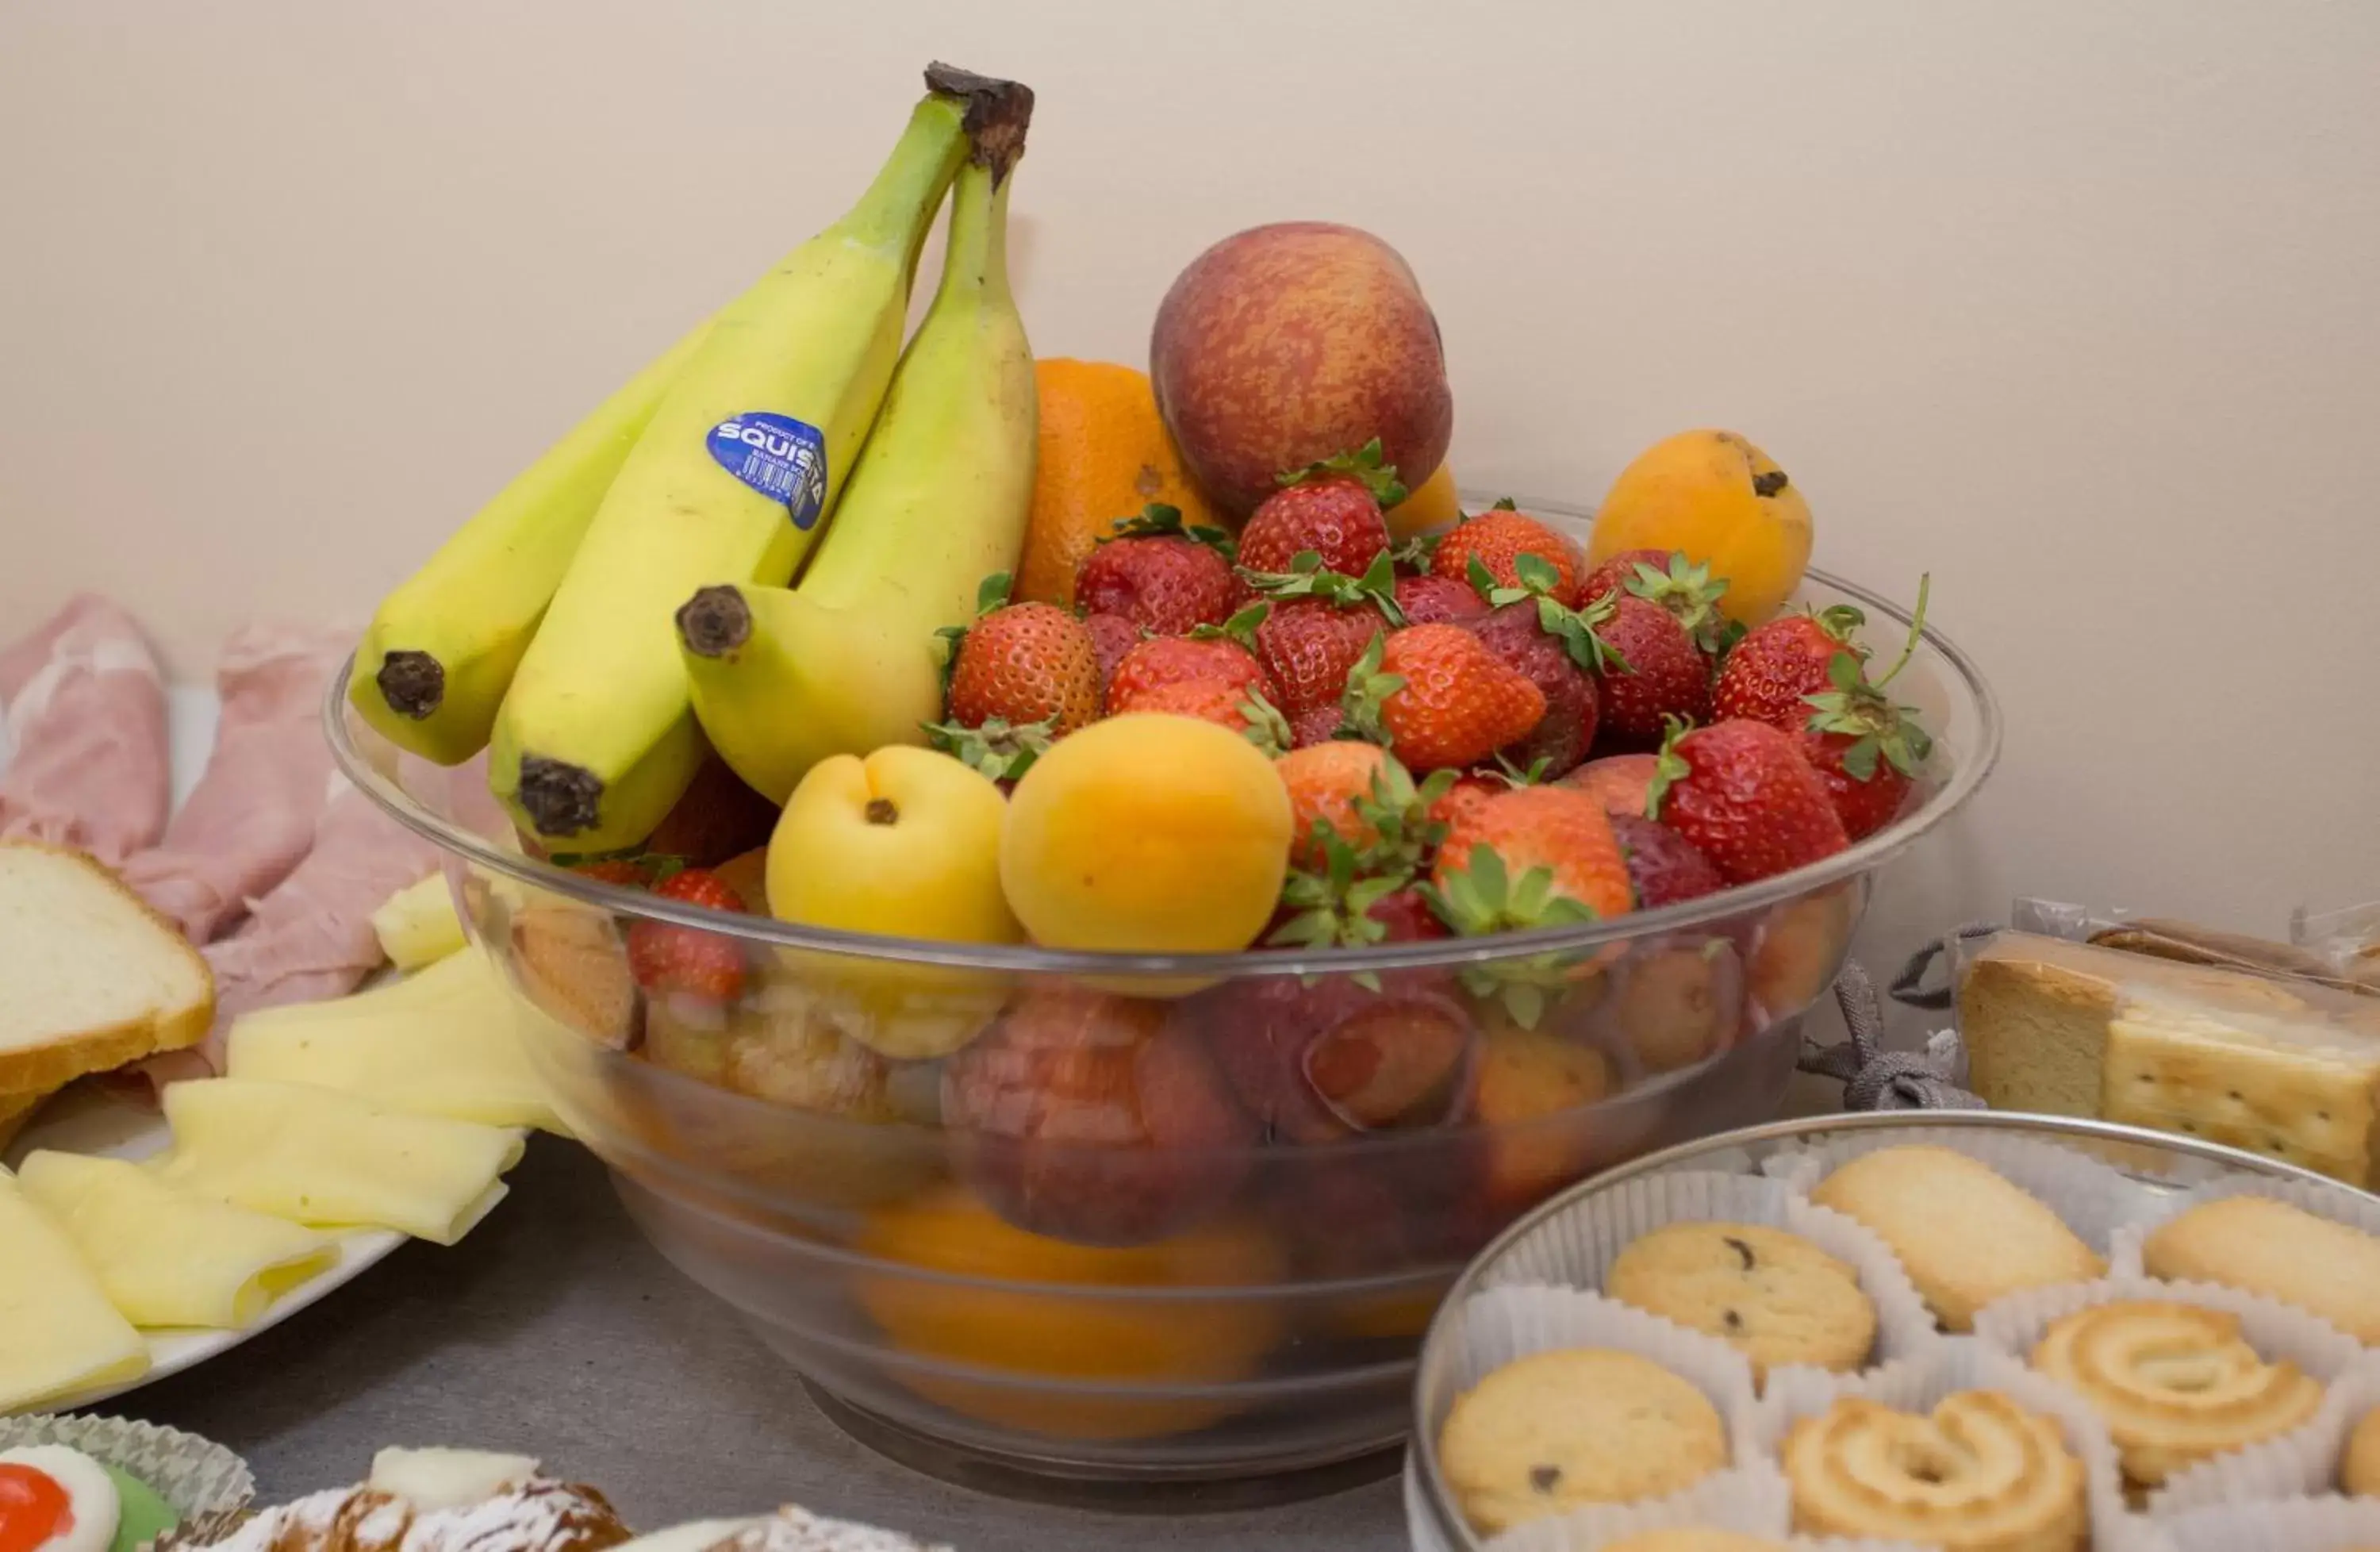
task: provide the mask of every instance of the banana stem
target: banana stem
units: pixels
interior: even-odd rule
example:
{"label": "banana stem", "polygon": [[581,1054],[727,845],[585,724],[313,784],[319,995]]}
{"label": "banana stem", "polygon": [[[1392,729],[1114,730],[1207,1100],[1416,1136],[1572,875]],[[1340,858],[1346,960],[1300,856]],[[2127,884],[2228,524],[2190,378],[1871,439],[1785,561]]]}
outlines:
{"label": "banana stem", "polygon": [[922,233],[929,224],[918,218],[941,200],[970,143],[964,130],[965,103],[938,93],[922,100],[913,111],[908,127],[866,193],[838,224],[850,239],[871,249],[915,248],[922,242]]}
{"label": "banana stem", "polygon": [[937,299],[974,292],[994,300],[1004,300],[1010,293],[1005,248],[1010,180],[998,176],[991,168],[971,160],[959,170],[953,186],[948,242]]}

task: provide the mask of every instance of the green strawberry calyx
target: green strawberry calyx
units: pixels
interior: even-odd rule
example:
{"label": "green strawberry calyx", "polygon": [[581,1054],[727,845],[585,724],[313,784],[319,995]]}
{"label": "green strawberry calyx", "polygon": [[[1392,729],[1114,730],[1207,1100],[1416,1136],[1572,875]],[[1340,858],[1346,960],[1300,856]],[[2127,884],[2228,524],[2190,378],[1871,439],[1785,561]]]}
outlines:
{"label": "green strawberry calyx", "polygon": [[1669,611],[1706,653],[1714,652],[1728,623],[1717,606],[1730,586],[1727,577],[1713,578],[1708,564],[1695,564],[1682,552],[1671,552],[1665,567],[1658,567],[1649,562],[1638,561],[1621,583],[1628,593],[1655,603]]}
{"label": "green strawberry calyx", "polygon": [[1659,819],[1662,803],[1673,786],[1692,774],[1692,766],[1680,746],[1684,737],[1694,730],[1690,720],[1673,716],[1664,718],[1667,732],[1656,758],[1654,772],[1647,784],[1645,814],[1647,818]]}
{"label": "green strawberry calyx", "polygon": [[1382,672],[1385,636],[1376,636],[1350,671],[1342,704],[1342,720],[1339,736],[1373,743],[1386,749],[1393,749],[1393,738],[1385,722],[1385,703],[1405,687],[1405,676]]}
{"label": "green strawberry calyx", "polygon": [[1428,575],[1432,569],[1436,553],[1446,537],[1446,530],[1415,534],[1392,545],[1389,552],[1393,564],[1404,568],[1416,575]]}
{"label": "green strawberry calyx", "polygon": [[1384,941],[1388,928],[1368,914],[1375,903],[1413,883],[1411,871],[1368,872],[1368,856],[1343,838],[1326,819],[1315,831],[1326,858],[1321,868],[1293,871],[1282,888],[1281,905],[1294,913],[1266,940],[1274,946],[1311,948],[1362,947]]}
{"label": "green strawberry calyx", "polygon": [[1051,745],[1055,729],[1054,718],[1017,725],[1001,717],[990,717],[976,727],[957,722],[922,723],[930,746],[950,754],[992,780],[1011,782],[1022,777]]}
{"label": "green strawberry calyx", "polygon": [[1320,479],[1350,477],[1363,485],[1383,510],[1402,503],[1409,492],[1399,480],[1396,467],[1385,463],[1382,441],[1376,436],[1362,447],[1276,476],[1276,484],[1284,489]]}
{"label": "green strawberry calyx", "polygon": [[[1461,868],[1442,872],[1442,883],[1424,883],[1414,886],[1442,921],[1461,937],[1475,937],[1592,922],[1598,918],[1590,905],[1556,891],[1551,868],[1533,866],[1513,879],[1500,855],[1485,843],[1475,844]],[[1500,1001],[1515,1024],[1534,1029],[1543,1018],[1549,998],[1566,990],[1594,965],[1556,952],[1465,966],[1458,973],[1466,989],[1478,998]]]}
{"label": "green strawberry calyx", "polygon": [[1574,663],[1587,673],[1603,675],[1635,672],[1623,655],[1603,639],[1597,627],[1608,622],[1616,612],[1616,605],[1607,594],[1581,609],[1569,608],[1551,595],[1560,583],[1560,574],[1550,563],[1536,555],[1524,552],[1514,559],[1518,587],[1502,584],[1475,554],[1469,559],[1465,576],[1483,600],[1497,608],[1534,599],[1540,628],[1560,641]]}
{"label": "green strawberry calyx", "polygon": [[1402,626],[1408,622],[1395,597],[1395,563],[1387,551],[1377,556],[1361,576],[1354,577],[1324,567],[1318,552],[1302,551],[1293,557],[1289,572],[1269,573],[1240,567],[1240,574],[1257,593],[1275,602],[1304,598],[1320,599],[1342,610],[1375,607],[1392,626]]}
{"label": "green strawberry calyx", "polygon": [[1169,537],[1186,538],[1215,551],[1228,562],[1236,561],[1236,547],[1228,530],[1207,525],[1185,524],[1181,509],[1168,503],[1150,503],[1138,515],[1114,519],[1109,533],[1099,536],[1095,542],[1102,545],[1118,540]]}
{"label": "green strawberry calyx", "polygon": [[1402,762],[1390,754],[1374,774],[1366,794],[1356,795],[1351,804],[1357,817],[1376,837],[1365,850],[1364,863],[1373,871],[1417,872],[1425,856],[1443,840],[1447,827],[1430,817],[1431,808],[1452,788],[1458,773],[1451,770],[1435,771],[1418,784]]}
{"label": "green strawberry calyx", "polygon": [[1272,606],[1269,598],[1260,600],[1233,614],[1220,624],[1199,624],[1186,633],[1190,639],[1231,639],[1254,653],[1257,649],[1257,631],[1269,615]]}
{"label": "green strawberry calyx", "polygon": [[1846,776],[1864,782],[1874,779],[1881,766],[1888,764],[1904,777],[1914,778],[1931,754],[1932,741],[1919,721],[1916,708],[1894,704],[1884,691],[1912,659],[1922,637],[1931,576],[1922,576],[1911,626],[1900,655],[1880,678],[1869,680],[1862,658],[1852,652],[1837,653],[1828,663],[1830,690],[1802,697],[1814,709],[1805,725],[1813,734],[1847,735],[1853,741],[1841,751],[1840,765]]}
{"label": "green strawberry calyx", "polygon": [[1252,689],[1236,705],[1246,724],[1241,735],[1269,758],[1278,758],[1293,746],[1293,734],[1283,713],[1260,693]]}

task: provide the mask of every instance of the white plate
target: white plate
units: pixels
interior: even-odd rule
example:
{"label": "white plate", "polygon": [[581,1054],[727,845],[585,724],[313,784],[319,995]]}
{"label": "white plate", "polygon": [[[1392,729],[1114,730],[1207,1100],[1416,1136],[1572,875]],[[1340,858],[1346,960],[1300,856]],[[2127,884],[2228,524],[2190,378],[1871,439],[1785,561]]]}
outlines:
{"label": "white plate", "polygon": [[[305,1308],[361,1274],[404,1243],[405,1236],[391,1231],[356,1231],[338,1236],[339,1256],[330,1267],[278,1298],[251,1327],[236,1330],[196,1329],[145,1331],[151,1366],[140,1376],[40,1403],[41,1412],[63,1412],[94,1403],[170,1376],[225,1352]],[[171,1138],[162,1115],[79,1087],[49,1104],[15,1139],[5,1157],[12,1169],[29,1153],[42,1149],[135,1159],[145,1158],[166,1147]],[[176,804],[188,795],[212,747],[217,710],[215,695],[204,688],[176,687],[169,697]],[[6,750],[0,745],[0,768],[5,768]]]}

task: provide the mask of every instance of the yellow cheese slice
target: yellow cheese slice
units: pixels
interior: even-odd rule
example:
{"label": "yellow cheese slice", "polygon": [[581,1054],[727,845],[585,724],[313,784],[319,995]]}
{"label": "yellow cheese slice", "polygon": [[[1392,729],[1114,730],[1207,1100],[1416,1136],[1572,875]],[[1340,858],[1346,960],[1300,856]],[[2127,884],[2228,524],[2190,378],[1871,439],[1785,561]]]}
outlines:
{"label": "yellow cheese slice", "polygon": [[94,1272],[116,1310],[139,1328],[241,1328],[258,1318],[275,1296],[325,1270],[337,1257],[336,1244],[322,1234],[173,1185],[136,1162],[40,1150],[24,1159],[18,1177],[22,1194],[62,1231]]}
{"label": "yellow cheese slice", "polygon": [[484,954],[467,952],[450,956],[401,983],[331,1001],[277,1007],[240,1017],[229,1035],[227,1072],[234,1078],[309,1084],[347,1092],[394,1109],[497,1126],[533,1126],[558,1134],[565,1132],[517,1037],[520,1004]]}
{"label": "yellow cheese slice", "polygon": [[148,1368],[148,1349],[142,1338],[110,1303],[99,1281],[64,1236],[22,1195],[11,1177],[0,1170],[0,1415],[101,1384],[135,1377]]}
{"label": "yellow cheese slice", "polygon": [[452,1244],[478,1220],[504,1190],[498,1178],[518,1161],[523,1150],[521,1134],[514,1131],[395,1111],[336,1090],[244,1077],[179,1083],[165,1090],[164,1105],[176,1144],[156,1166],[167,1182],[251,1210],[317,1227],[382,1226],[443,1244]]}

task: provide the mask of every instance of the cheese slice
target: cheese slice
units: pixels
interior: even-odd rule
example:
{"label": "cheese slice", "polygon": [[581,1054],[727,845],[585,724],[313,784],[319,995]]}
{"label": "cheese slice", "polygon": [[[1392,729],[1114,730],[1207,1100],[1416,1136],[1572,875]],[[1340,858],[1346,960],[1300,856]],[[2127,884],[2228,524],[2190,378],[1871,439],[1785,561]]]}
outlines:
{"label": "cheese slice", "polygon": [[99,1281],[64,1236],[21,1194],[12,1177],[0,1170],[0,1415],[99,1385],[136,1377],[149,1366],[145,1340],[110,1303]]}
{"label": "cheese slice", "polygon": [[275,1296],[325,1270],[336,1259],[337,1246],[324,1235],[170,1184],[147,1168],[127,1160],[39,1150],[25,1159],[18,1173],[21,1191],[67,1237],[95,1274],[115,1309],[138,1328],[244,1328],[261,1315]]}
{"label": "cheese slice", "polygon": [[459,952],[394,986],[320,1003],[282,1006],[241,1016],[229,1033],[227,1072],[233,1078],[315,1085],[350,1093],[391,1109],[493,1126],[529,1126],[565,1134],[517,1037],[522,1006],[484,954]]}
{"label": "cheese slice", "polygon": [[455,1243],[502,1194],[499,1177],[519,1160],[524,1147],[519,1132],[396,1111],[335,1090],[246,1077],[184,1082],[165,1089],[164,1102],[175,1146],[156,1165],[167,1182],[264,1214],[318,1227],[381,1226],[443,1244]]}

